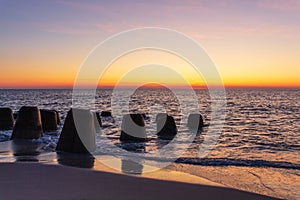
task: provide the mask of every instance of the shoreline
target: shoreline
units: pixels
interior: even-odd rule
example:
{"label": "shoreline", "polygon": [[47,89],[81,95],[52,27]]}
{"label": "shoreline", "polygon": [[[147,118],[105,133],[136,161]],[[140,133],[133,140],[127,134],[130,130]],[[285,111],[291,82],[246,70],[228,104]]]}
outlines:
{"label": "shoreline", "polygon": [[274,197],[275,198],[285,199],[296,200],[300,198],[300,170],[271,168],[266,168],[239,166],[204,166],[184,164],[176,164],[176,163],[167,167],[167,169],[184,172],[197,176],[202,177],[211,181],[219,183],[225,186],[241,190]]}
{"label": "shoreline", "polygon": [[171,181],[159,180],[147,177],[141,177],[129,175],[119,174],[108,172],[102,172],[97,170],[83,169],[58,165],[42,164],[44,163],[15,162],[17,163],[0,163],[1,185],[0,196],[5,199],[100,199],[163,199],[185,199],[189,199],[197,197],[213,199],[276,199],[274,198],[226,187],[211,183],[211,185],[207,184],[210,181],[196,184]]}
{"label": "shoreline", "polygon": [[[103,156],[95,158],[92,156],[81,154],[74,154],[58,152],[47,152],[43,149],[44,145],[40,143],[33,143],[29,141],[25,141],[17,142],[8,141],[0,143],[0,168],[4,165],[9,165],[14,168],[20,165],[36,165],[44,167],[50,166],[63,167],[63,170],[73,168],[81,170],[86,170],[98,172],[112,173],[118,175],[122,175],[139,178],[147,178],[164,181],[173,181],[179,183],[193,184],[235,189],[239,191],[244,191],[256,194],[266,195],[274,198],[295,199],[299,198],[300,194],[297,189],[300,187],[300,170],[291,170],[293,175],[280,173],[280,169],[247,167],[223,166],[204,166],[184,164],[174,163],[163,169],[149,172],[149,166],[142,165],[140,173],[136,174],[129,173],[131,167],[124,169],[124,160],[107,156]],[[108,163],[113,163],[116,169],[107,166]],[[277,185],[272,183],[275,178],[279,184]],[[1,184],[5,189],[5,183],[0,179]],[[13,169],[8,171],[13,176]],[[28,142],[35,145],[26,145]],[[0,173],[4,175],[2,170]],[[296,183],[298,179],[299,184]],[[288,170],[282,170],[285,172]]]}

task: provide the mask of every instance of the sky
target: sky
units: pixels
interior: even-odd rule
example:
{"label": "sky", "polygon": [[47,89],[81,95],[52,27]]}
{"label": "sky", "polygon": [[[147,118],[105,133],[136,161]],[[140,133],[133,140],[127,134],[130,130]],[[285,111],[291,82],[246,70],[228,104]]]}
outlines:
{"label": "sky", "polygon": [[[213,61],[226,87],[300,87],[300,0],[154,0],[150,1],[142,0],[116,0],[112,1],[90,0],[83,1],[73,0],[35,0],[0,0],[0,88],[61,88],[72,87],[80,67],[91,51],[100,43],[109,37],[120,32],[130,29],[148,27],[161,27],[178,31],[192,38],[202,46]],[[117,59],[99,79],[99,84],[105,86],[111,86],[120,81],[125,85],[133,85],[146,80],[150,82],[161,82],[165,84],[178,85],[187,84],[180,78],[176,78],[179,73],[190,85],[205,85],[205,79],[183,60],[165,52],[146,51],[136,52]],[[144,65],[150,62],[167,64],[169,68],[153,66],[132,70],[132,66]]]}

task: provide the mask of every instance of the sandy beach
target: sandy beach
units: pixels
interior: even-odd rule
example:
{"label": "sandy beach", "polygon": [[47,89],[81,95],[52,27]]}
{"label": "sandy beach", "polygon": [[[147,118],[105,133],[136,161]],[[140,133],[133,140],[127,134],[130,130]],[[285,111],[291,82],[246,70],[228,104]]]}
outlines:
{"label": "sandy beach", "polygon": [[300,198],[299,187],[300,189],[300,181],[299,170],[285,170],[273,168],[242,167],[230,166],[198,166],[182,164],[173,164],[169,166],[168,165],[167,169],[179,171],[184,172],[216,182],[224,185],[227,187],[235,188],[241,190],[250,192],[257,193],[282,199],[296,200]]}
{"label": "sandy beach", "polygon": [[102,172],[93,170],[62,166],[32,163],[0,163],[1,184],[0,195],[0,199],[191,199],[195,198],[208,199],[274,199],[269,197],[247,192],[215,185],[190,184],[186,183],[171,181],[158,180],[133,176],[117,174],[108,172]]}
{"label": "sandy beach", "polygon": [[[11,141],[1,142],[0,151],[0,189],[0,199],[141,199],[163,199],[168,198],[177,199],[201,197],[205,199],[273,199],[266,196],[288,199],[296,199],[298,195],[297,190],[297,176],[294,175],[287,180],[283,179],[287,175],[278,173],[271,169],[255,168],[250,169],[239,167],[217,167],[186,165],[174,163],[166,168],[157,170],[151,172],[147,172],[147,166],[143,166],[141,174],[124,174],[123,160],[104,156],[95,158],[89,155],[52,152],[44,152],[45,144],[22,140],[20,141]],[[113,169],[104,164],[110,162],[114,162],[115,166],[120,166],[119,170]],[[271,184],[275,173],[277,174],[278,185]],[[259,179],[253,175],[263,176]],[[292,190],[291,184],[296,188]],[[283,185],[287,186],[286,191]],[[268,195],[263,196],[259,194]]]}

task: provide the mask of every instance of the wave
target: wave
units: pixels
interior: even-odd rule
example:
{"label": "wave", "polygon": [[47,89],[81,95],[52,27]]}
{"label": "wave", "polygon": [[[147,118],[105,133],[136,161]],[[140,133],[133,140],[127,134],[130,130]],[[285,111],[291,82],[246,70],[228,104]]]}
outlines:
{"label": "wave", "polygon": [[253,167],[269,167],[276,168],[289,169],[300,170],[300,164],[296,164],[288,162],[280,162],[261,160],[254,160],[236,159],[216,158],[201,158],[203,159],[197,158],[180,158],[175,161],[175,163],[188,164],[196,165],[209,166],[232,166]]}

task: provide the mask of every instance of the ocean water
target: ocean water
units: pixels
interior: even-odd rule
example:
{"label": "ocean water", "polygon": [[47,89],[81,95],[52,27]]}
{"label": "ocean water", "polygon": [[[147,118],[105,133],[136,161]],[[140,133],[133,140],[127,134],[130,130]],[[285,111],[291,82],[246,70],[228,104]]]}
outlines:
{"label": "ocean water", "polygon": [[[195,91],[198,99],[199,111],[202,115],[206,126],[196,136],[192,144],[176,159],[177,163],[206,166],[231,166],[270,167],[282,169],[300,169],[300,89],[231,89],[226,91],[227,104],[225,108],[226,118],[220,137],[210,153],[203,158],[199,158],[199,150],[211,122],[211,99],[207,90],[199,90]],[[149,141],[142,145],[138,143],[121,144],[119,140],[120,129],[115,119],[102,117],[103,126],[101,130],[101,134],[97,135],[97,147],[96,154],[109,154],[110,150],[101,139],[104,136],[109,139],[110,143],[121,148],[149,155],[149,159],[155,159],[150,154],[170,142],[156,138],[155,113],[165,111],[175,118],[177,126],[182,128],[178,134],[179,140],[175,145],[176,149],[187,148],[183,142],[188,136],[188,129],[181,124],[180,120],[182,116],[179,101],[171,91],[166,89],[138,89],[130,99],[129,110],[133,113],[146,113],[146,124]],[[36,89],[38,90],[0,90],[0,107],[11,107],[15,112],[19,110],[21,106],[30,105],[38,106],[43,109],[54,109],[58,111],[63,122],[69,109],[72,105],[72,90]],[[112,90],[106,89],[98,89],[96,95],[95,107],[96,111],[111,110],[111,100]],[[54,152],[62,126],[61,124],[57,132],[45,133],[43,138],[34,141],[43,144],[43,152]],[[0,131],[0,141],[8,141],[12,131]],[[167,162],[172,160],[172,155],[160,159],[155,162]],[[0,162],[9,160],[13,155],[8,154],[5,158],[1,157]],[[177,91],[184,96],[185,90]],[[190,110],[192,114],[196,110]]]}

